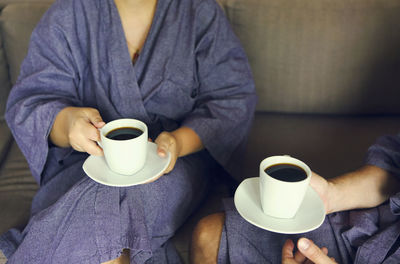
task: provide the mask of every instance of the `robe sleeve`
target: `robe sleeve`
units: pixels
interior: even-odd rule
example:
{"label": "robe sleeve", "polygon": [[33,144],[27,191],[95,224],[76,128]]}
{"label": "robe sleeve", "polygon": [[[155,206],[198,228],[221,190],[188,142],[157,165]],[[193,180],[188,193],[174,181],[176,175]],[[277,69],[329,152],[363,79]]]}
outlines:
{"label": "robe sleeve", "polygon": [[[40,183],[42,174],[50,147],[48,139],[54,120],[59,111],[67,106],[78,105],[78,101],[76,89],[77,76],[70,47],[65,33],[55,19],[55,14],[48,11],[32,33],[28,53],[21,67],[21,71],[18,79],[11,91],[8,99],[6,113],[6,119],[9,126],[17,143],[27,160],[35,180]],[[65,152],[72,149],[61,149]]]}
{"label": "robe sleeve", "polygon": [[388,135],[380,137],[368,150],[366,158],[366,163],[370,165],[374,165],[390,172],[397,177],[400,177],[400,134],[396,135]]}
{"label": "robe sleeve", "polygon": [[195,50],[197,76],[199,85],[195,93],[196,99],[196,105],[194,111],[184,120],[183,125],[192,128],[200,137],[204,146],[219,163],[230,171],[229,167],[234,164],[239,164],[234,161],[234,156],[240,157],[245,145],[247,135],[252,122],[256,101],[254,82],[246,55],[238,40],[234,34],[221,8],[212,0],[201,1],[195,12],[196,45]]}

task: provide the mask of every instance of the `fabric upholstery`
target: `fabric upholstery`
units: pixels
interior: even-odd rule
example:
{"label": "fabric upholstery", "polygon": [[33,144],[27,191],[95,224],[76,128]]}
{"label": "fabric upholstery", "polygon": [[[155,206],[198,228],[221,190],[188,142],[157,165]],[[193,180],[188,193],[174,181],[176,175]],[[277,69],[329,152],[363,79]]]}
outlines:
{"label": "fabric upholstery", "polygon": [[306,113],[400,113],[399,95],[400,77],[400,0],[339,0],[335,1],[325,0],[221,0],[225,5],[227,15],[236,33],[239,37],[249,57],[255,79],[259,99],[258,110],[265,111]]}
{"label": "fabric upholstery", "polygon": [[10,83],[8,73],[8,66],[5,57],[2,38],[1,33],[0,35],[0,121],[4,119],[4,115],[7,97],[10,89]]}
{"label": "fabric upholstery", "polygon": [[12,137],[10,132],[4,120],[0,120],[0,169],[2,165],[3,164],[9,150],[10,145],[12,140]]}
{"label": "fabric upholstery", "polygon": [[0,212],[5,212],[7,217],[2,213],[0,229],[0,234],[12,227],[16,227],[24,224],[28,221],[30,210],[31,201],[38,188],[36,183],[31,175],[27,162],[17,146],[14,142],[8,154],[6,162],[0,171]]}
{"label": "fabric upholstery", "polygon": [[2,8],[6,6],[6,5],[20,3],[28,3],[26,2],[33,3],[51,3],[55,1],[51,0],[0,0],[0,8]]}
{"label": "fabric upholstery", "polygon": [[50,4],[42,3],[18,3],[14,4],[10,4],[5,7],[2,12],[2,25],[4,41],[4,46],[7,56],[7,60],[9,61],[11,81],[14,85],[20,72],[20,65],[27,53],[30,36],[32,31],[45,11],[49,8]]}

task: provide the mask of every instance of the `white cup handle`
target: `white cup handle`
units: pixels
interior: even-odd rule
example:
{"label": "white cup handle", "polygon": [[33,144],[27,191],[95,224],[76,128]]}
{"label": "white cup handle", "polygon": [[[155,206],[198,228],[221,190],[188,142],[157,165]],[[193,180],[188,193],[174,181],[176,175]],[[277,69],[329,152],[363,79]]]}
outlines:
{"label": "white cup handle", "polygon": [[[102,149],[103,147],[101,141],[101,135],[100,136],[100,140],[95,142],[98,144]],[[101,134],[101,129],[99,128],[98,130],[100,133]]]}

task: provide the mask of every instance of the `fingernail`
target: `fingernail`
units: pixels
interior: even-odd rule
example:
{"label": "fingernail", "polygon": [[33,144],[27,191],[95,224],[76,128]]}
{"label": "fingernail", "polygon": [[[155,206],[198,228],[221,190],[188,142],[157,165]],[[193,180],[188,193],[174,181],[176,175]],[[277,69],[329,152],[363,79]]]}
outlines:
{"label": "fingernail", "polygon": [[161,157],[165,157],[166,155],[165,151],[160,149],[159,151],[158,149],[158,153]]}
{"label": "fingernail", "polygon": [[305,238],[301,238],[299,242],[299,248],[304,249],[302,250],[307,250],[309,248],[310,244],[309,240]]}

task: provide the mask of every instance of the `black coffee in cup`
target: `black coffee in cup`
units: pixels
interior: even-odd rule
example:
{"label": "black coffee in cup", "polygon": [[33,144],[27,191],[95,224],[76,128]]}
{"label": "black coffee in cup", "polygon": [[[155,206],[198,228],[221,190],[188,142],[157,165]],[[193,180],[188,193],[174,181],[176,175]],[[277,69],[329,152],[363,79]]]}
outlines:
{"label": "black coffee in cup", "polygon": [[138,128],[132,127],[122,127],[111,130],[106,135],[107,138],[115,140],[127,140],[135,138],[140,136],[143,132],[143,131]]}
{"label": "black coffee in cup", "polygon": [[264,171],[273,178],[281,181],[292,182],[296,182],[301,181],[307,178],[307,174],[305,170],[302,168],[293,164],[288,164],[284,163],[282,164],[275,164],[266,168]]}

